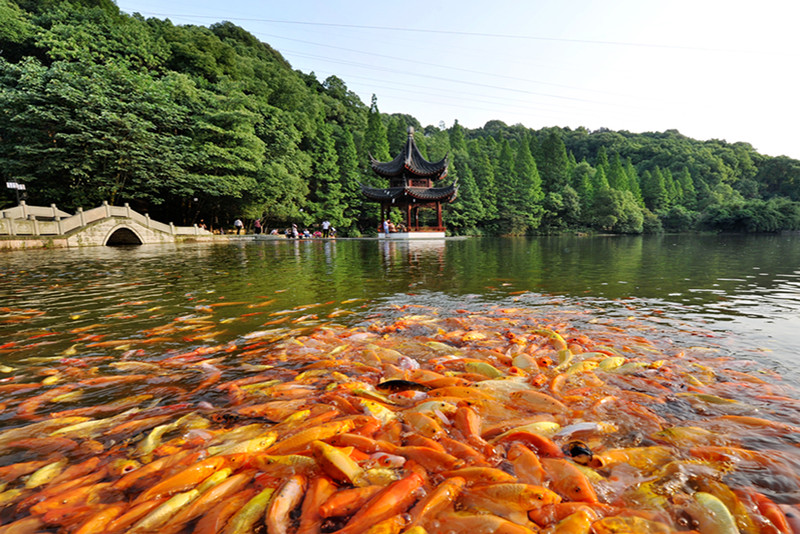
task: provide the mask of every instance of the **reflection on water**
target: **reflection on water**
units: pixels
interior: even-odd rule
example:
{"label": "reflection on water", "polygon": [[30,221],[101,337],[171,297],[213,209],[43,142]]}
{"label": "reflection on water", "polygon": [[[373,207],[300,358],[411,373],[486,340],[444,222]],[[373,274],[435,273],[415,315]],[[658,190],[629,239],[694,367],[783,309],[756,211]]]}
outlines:
{"label": "reflection on water", "polygon": [[[60,349],[59,333],[100,322],[120,337],[168,319],[197,311],[197,307],[224,301],[232,305],[219,308],[231,336],[248,331],[273,314],[312,304],[319,305],[308,325],[325,322],[332,313],[339,323],[353,323],[367,318],[377,304],[423,301],[459,309],[466,302],[518,302],[541,307],[550,305],[588,307],[596,315],[620,318],[635,312],[690,330],[714,332],[719,343],[760,351],[792,370],[794,350],[800,339],[800,237],[796,236],[679,236],[518,238],[514,239],[457,239],[416,241],[316,240],[265,241],[217,245],[202,244],[14,252],[0,255],[0,306],[38,310],[43,314],[23,324],[0,323],[1,339],[15,340],[52,331],[55,346]],[[255,310],[247,305],[270,302]]]}

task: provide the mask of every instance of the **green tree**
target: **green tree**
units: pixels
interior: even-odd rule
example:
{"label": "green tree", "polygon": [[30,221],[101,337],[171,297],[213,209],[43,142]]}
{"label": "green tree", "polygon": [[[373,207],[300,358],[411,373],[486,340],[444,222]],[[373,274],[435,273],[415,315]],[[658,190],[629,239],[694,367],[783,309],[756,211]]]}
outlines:
{"label": "green tree", "polygon": [[640,186],[640,179],[637,171],[630,158],[627,158],[625,166],[625,172],[629,189],[640,206],[644,208],[644,203]]}
{"label": "green tree", "polygon": [[607,181],[605,166],[598,166],[595,171],[592,175],[592,190],[596,193],[602,190],[610,187],[608,180]]}
{"label": "green tree", "polygon": [[681,205],[675,205],[670,208],[663,218],[663,225],[666,230],[678,232],[682,232],[690,230],[695,226],[697,216],[696,212],[692,212]]}
{"label": "green tree", "polygon": [[377,104],[377,97],[373,95],[368,117],[367,129],[365,135],[365,145],[367,150],[373,157],[379,161],[389,161],[391,158],[387,136],[387,131],[382,120]]}
{"label": "green tree", "polygon": [[584,212],[588,212],[589,208],[592,204],[594,193],[593,179],[594,169],[584,160],[583,160],[575,166],[572,172],[572,187],[577,193],[580,200],[580,204]]}
{"label": "green tree", "polygon": [[610,169],[610,165],[607,153],[606,145],[602,145],[598,148],[596,157],[595,168],[598,169],[602,168],[605,176],[608,176]]}
{"label": "green tree", "polygon": [[582,212],[582,207],[580,198],[578,193],[575,189],[568,185],[562,191],[563,208],[560,216],[567,228],[573,228],[578,226],[581,220]]}
{"label": "green tree", "polygon": [[702,221],[704,226],[721,231],[746,232],[776,232],[782,230],[792,230],[800,228],[800,203],[784,198],[776,197],[766,201],[758,199],[750,200],[741,199],[730,202],[720,202],[710,206],[703,212]]}
{"label": "green tree", "polygon": [[265,145],[265,163],[260,170],[258,176],[259,188],[255,192],[259,207],[268,224],[275,226],[301,220],[301,210],[305,205],[308,189],[307,177],[311,174],[311,157],[301,149],[302,135],[293,124],[291,114],[265,103],[260,111],[262,119],[258,124],[257,133]]}
{"label": "green tree", "polygon": [[366,127],[366,117],[368,109],[354,92],[348,89],[344,81],[333,75],[326,78],[322,85],[322,97],[325,103],[326,120],[334,123],[350,131],[356,131],[363,132]]}
{"label": "green tree", "polygon": [[527,142],[521,142],[517,152],[509,182],[509,197],[500,209],[500,216],[506,227],[506,232],[515,235],[524,234],[539,227],[543,213],[542,203],[544,196],[538,171]]}
{"label": "green tree", "polygon": [[474,233],[476,225],[484,218],[483,208],[479,192],[470,168],[463,157],[456,157],[455,165],[458,169],[459,185],[458,197],[453,203],[445,205],[448,226],[457,229],[459,233]]}
{"label": "green tree", "polygon": [[612,157],[608,169],[607,180],[610,187],[622,191],[630,191],[630,187],[628,181],[626,173],[619,154],[615,152]]}
{"label": "green tree", "polygon": [[0,49],[4,58],[11,63],[19,62],[23,57],[37,55],[40,51],[35,45],[36,28],[31,20],[31,16],[13,2],[4,0],[0,2]]}
{"label": "green tree", "polygon": [[465,158],[469,157],[464,129],[456,120],[448,132],[449,136],[449,144],[454,157],[457,156]]}
{"label": "green tree", "polygon": [[642,176],[642,194],[646,207],[652,211],[656,212],[668,208],[669,198],[665,185],[663,175],[659,167],[656,167],[653,172],[645,171]]}
{"label": "green tree", "polygon": [[469,143],[470,153],[471,168],[477,187],[477,192],[481,198],[483,211],[483,215],[480,222],[490,227],[495,224],[498,214],[498,196],[497,185],[495,182],[495,172],[493,167],[485,150],[484,151],[477,141]]}
{"label": "green tree", "polygon": [[248,107],[251,103],[232,83],[227,96],[202,91],[195,107],[192,124],[193,136],[193,147],[197,156],[195,162],[187,169],[192,180],[199,189],[211,194],[231,208],[232,212],[253,211],[254,206],[248,194],[258,189],[257,179],[265,162],[266,145],[256,132],[261,115]]}
{"label": "green tree", "polygon": [[31,201],[56,200],[67,208],[98,204],[103,200],[113,202],[136,201],[159,204],[166,193],[175,187],[186,159],[188,138],[170,134],[174,129],[182,129],[187,111],[170,100],[168,82],[162,83],[128,70],[126,66],[110,63],[101,68],[94,65],[74,62],[55,62],[47,68],[31,58],[14,65],[0,59],[0,75],[5,89],[0,95],[0,130],[4,132],[0,146],[0,158],[5,173],[30,183]]}
{"label": "green tree", "polygon": [[623,191],[607,188],[600,191],[595,195],[592,213],[594,224],[599,230],[621,233],[635,234],[642,233],[644,217],[633,196],[629,191]]}
{"label": "green tree", "polygon": [[544,191],[549,192],[561,192],[565,186],[569,184],[569,164],[565,146],[559,134],[552,130],[545,138],[541,145],[540,150],[541,156],[536,162],[540,173]]}
{"label": "green tree", "polygon": [[353,227],[357,221],[364,219],[367,215],[366,202],[361,192],[359,176],[359,164],[353,136],[349,130],[340,128],[335,136],[336,142],[336,151],[338,155],[339,179],[341,185],[343,209],[343,223],[347,229],[347,234],[360,233],[360,229],[357,233]]}
{"label": "green tree", "polygon": [[783,156],[766,160],[760,167],[756,178],[759,183],[763,185],[764,193],[768,196],[784,196],[794,200],[800,200],[800,161]]}
{"label": "green tree", "polygon": [[692,210],[696,207],[696,192],[691,175],[687,167],[684,165],[676,181],[680,184],[683,195],[682,201],[682,205],[686,207],[687,209]]}
{"label": "green tree", "polygon": [[336,226],[341,227],[349,225],[350,221],[346,219],[344,213],[345,207],[341,181],[341,172],[338,165],[338,158],[331,126],[321,121],[312,145],[312,155],[313,159],[308,211],[311,218],[311,223],[320,223],[326,219]]}
{"label": "green tree", "polygon": [[664,169],[662,173],[664,180],[665,189],[667,193],[668,200],[667,207],[677,205],[682,203],[683,193],[679,183],[674,179],[670,169]]}
{"label": "green tree", "polygon": [[576,226],[580,220],[581,214],[581,206],[578,194],[571,186],[567,185],[562,189],[561,193],[551,192],[546,193],[543,202],[543,207],[542,226],[547,230],[553,232]]}
{"label": "green tree", "polygon": [[408,138],[408,129],[411,125],[406,123],[402,116],[396,114],[389,117],[386,129],[386,134],[388,145],[388,150],[389,154],[397,154],[401,152]]}

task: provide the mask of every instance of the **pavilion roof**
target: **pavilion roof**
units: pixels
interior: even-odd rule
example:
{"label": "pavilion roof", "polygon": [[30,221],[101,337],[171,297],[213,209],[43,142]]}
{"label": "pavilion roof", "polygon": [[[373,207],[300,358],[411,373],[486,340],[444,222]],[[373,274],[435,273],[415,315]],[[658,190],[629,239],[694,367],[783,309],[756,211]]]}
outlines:
{"label": "pavilion roof", "polygon": [[447,175],[448,167],[447,157],[437,162],[430,162],[423,157],[415,143],[413,135],[413,127],[409,127],[408,138],[401,152],[391,162],[381,162],[370,156],[371,165],[374,172],[383,177],[393,177],[408,173],[421,177],[431,177],[441,179]]}
{"label": "pavilion roof", "polygon": [[449,202],[455,199],[459,187],[454,183],[448,186],[438,188],[416,187],[399,187],[373,188],[361,185],[362,193],[369,199],[375,201],[380,201],[397,200],[407,198],[423,201],[445,201]]}

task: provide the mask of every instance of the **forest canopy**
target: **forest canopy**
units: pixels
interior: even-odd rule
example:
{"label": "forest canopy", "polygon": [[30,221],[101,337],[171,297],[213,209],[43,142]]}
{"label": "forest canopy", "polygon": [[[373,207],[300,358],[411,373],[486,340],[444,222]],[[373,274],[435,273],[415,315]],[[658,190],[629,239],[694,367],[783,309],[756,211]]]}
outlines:
{"label": "forest canopy", "polygon": [[[560,128],[533,129],[492,120],[480,128],[422,126],[412,115],[380,113],[375,97],[368,106],[335,75],[321,81],[312,73],[297,72],[275,49],[229,21],[208,26],[174,25],[170,21],[124,14],[109,0],[44,1],[0,0],[0,178],[25,183],[29,204],[56,204],[63,209],[125,203],[160,220],[190,225],[202,219],[218,227],[229,226],[233,218],[261,219],[267,227],[280,228],[294,222],[308,227],[328,218],[343,236],[370,233],[377,227],[379,208],[361,197],[360,184],[383,186],[369,166],[369,155],[386,162],[399,152],[412,125],[419,150],[430,160],[450,159],[449,182],[458,178],[459,198],[445,207],[445,221],[452,234],[545,234],[572,230],[629,233],[695,230],[770,232],[800,228],[800,160],[759,154],[750,144],[693,140],[674,130],[650,133]],[[16,202],[6,190],[0,208]]]}

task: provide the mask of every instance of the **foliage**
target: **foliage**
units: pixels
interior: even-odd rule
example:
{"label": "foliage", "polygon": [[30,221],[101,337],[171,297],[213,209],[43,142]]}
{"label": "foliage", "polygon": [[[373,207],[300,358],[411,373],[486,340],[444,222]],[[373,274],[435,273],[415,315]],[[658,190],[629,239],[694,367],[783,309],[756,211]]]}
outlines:
{"label": "foliage", "polygon": [[765,201],[758,199],[715,204],[711,206],[704,212],[702,222],[706,227],[720,231],[737,232],[773,232],[783,229],[800,229],[800,207],[797,203],[785,198],[777,197]]}
{"label": "foliage", "polygon": [[630,191],[621,191],[610,188],[604,188],[598,192],[594,199],[591,213],[593,226],[599,230],[607,232],[633,234],[643,233],[643,212],[636,203],[635,199]]}
{"label": "foliage", "polygon": [[691,230],[695,225],[698,217],[698,213],[690,211],[682,205],[677,205],[670,208],[663,218],[663,226],[665,230],[681,232]]}

